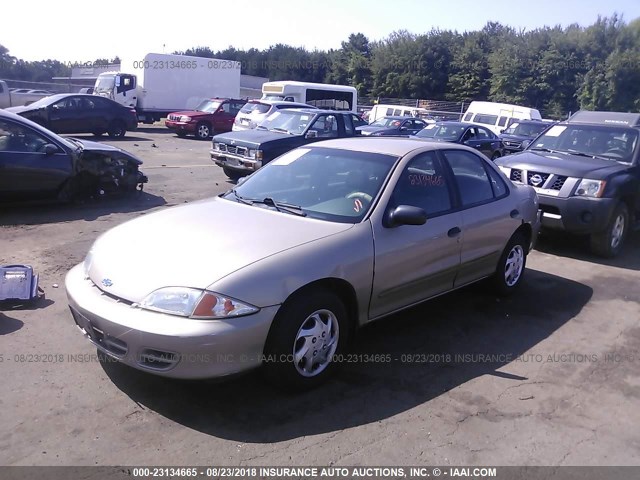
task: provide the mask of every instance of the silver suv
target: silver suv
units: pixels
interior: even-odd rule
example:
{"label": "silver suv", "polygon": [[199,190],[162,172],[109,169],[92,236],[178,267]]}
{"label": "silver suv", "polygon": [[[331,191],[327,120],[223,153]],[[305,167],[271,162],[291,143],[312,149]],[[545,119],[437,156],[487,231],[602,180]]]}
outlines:
{"label": "silver suv", "polygon": [[272,113],[277,110],[295,108],[317,108],[303,103],[287,101],[263,100],[249,100],[236,116],[232,127],[232,131],[237,131],[254,129]]}

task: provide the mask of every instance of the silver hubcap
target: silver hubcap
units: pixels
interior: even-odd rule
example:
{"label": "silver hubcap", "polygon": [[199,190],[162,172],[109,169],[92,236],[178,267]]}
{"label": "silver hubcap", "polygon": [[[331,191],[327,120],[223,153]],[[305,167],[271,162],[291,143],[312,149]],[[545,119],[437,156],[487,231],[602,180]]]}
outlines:
{"label": "silver hubcap", "polygon": [[523,248],[519,245],[515,245],[508,254],[505,266],[505,283],[510,287],[514,286],[518,281],[522,273],[525,257]]}
{"label": "silver hubcap", "polygon": [[319,310],[314,312],[305,319],[296,336],[293,351],[294,364],[296,369],[302,376],[311,377],[318,375],[329,365],[337,348],[339,336],[339,325],[336,317],[330,310]]}
{"label": "silver hubcap", "polygon": [[622,238],[624,234],[625,226],[625,220],[623,215],[621,213],[616,219],[612,229],[611,236],[611,247],[615,249],[621,244]]}
{"label": "silver hubcap", "polygon": [[209,129],[207,126],[203,125],[202,124],[199,128],[199,135],[202,137],[208,137],[209,133]]}

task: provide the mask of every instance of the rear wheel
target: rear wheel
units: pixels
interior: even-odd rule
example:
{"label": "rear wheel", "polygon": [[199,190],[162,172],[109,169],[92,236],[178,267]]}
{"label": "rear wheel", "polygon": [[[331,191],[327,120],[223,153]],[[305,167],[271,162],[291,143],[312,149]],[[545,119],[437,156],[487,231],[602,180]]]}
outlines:
{"label": "rear wheel", "polygon": [[102,136],[105,132],[103,131],[94,131],[92,132],[94,136],[98,137]]}
{"label": "rear wheel", "polygon": [[183,131],[177,131],[176,133],[178,137],[182,138],[186,137],[186,133]]}
{"label": "rear wheel", "polygon": [[597,255],[607,258],[612,258],[619,254],[622,248],[628,231],[629,219],[628,209],[625,203],[620,203],[616,208],[605,231],[591,235],[590,241],[591,249]]}
{"label": "rear wheel", "polygon": [[515,233],[505,248],[499,260],[496,271],[491,279],[495,290],[499,295],[510,295],[518,288],[524,275],[529,243],[524,235],[520,233]]}
{"label": "rear wheel", "polygon": [[209,124],[205,122],[201,122],[197,124],[196,131],[196,137],[201,140],[205,140],[209,138],[211,135],[211,128]]}
{"label": "rear wheel", "polygon": [[108,129],[108,133],[110,137],[116,138],[125,136],[126,131],[126,127],[123,121],[119,120],[113,120],[110,124]]}
{"label": "rear wheel", "polygon": [[321,289],[301,294],[289,300],[281,307],[271,328],[265,347],[265,373],[270,381],[287,390],[305,390],[317,386],[328,378],[336,366],[335,355],[341,353],[347,341],[348,331],[347,311],[340,298],[331,292]]}

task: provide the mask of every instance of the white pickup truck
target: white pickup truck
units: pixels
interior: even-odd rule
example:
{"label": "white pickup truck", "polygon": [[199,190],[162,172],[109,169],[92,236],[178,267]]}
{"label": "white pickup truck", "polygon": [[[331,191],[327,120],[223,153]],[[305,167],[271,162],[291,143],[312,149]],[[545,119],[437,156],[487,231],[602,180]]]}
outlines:
{"label": "white pickup truck", "polygon": [[41,93],[32,93],[28,92],[24,93],[15,93],[10,91],[6,82],[0,79],[0,108],[4,108],[27,105],[47,96],[47,94]]}

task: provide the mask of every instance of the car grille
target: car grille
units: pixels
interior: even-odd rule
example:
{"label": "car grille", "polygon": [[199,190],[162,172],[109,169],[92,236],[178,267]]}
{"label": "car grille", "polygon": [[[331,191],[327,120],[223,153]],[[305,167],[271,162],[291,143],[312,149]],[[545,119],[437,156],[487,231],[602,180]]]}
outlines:
{"label": "car grille", "polygon": [[522,182],[522,170],[514,169],[512,169],[511,172],[510,176],[510,180],[517,182]]}
{"label": "car grille", "polygon": [[220,143],[219,146],[220,151],[242,156],[247,156],[248,150],[246,147],[242,147]]}
{"label": "car grille", "polygon": [[521,146],[521,142],[505,141],[503,141],[503,143],[506,147],[513,148],[520,148]]}
{"label": "car grille", "polygon": [[180,118],[180,116],[171,114],[168,116],[168,120],[173,121],[178,121]]}
{"label": "car grille", "polygon": [[75,322],[81,330],[85,332],[94,343],[109,352],[118,357],[124,357],[128,350],[127,344],[123,341],[108,334],[94,322],[73,308],[70,307],[71,312]]}
{"label": "car grille", "polygon": [[[527,184],[535,187],[542,188],[548,179],[550,174],[532,171],[528,172]],[[538,179],[538,178],[542,179],[534,183],[534,181]]]}
{"label": "car grille", "polygon": [[553,183],[549,188],[553,190],[561,190],[568,177],[564,176],[557,176]]}

